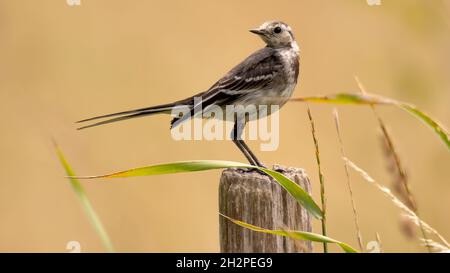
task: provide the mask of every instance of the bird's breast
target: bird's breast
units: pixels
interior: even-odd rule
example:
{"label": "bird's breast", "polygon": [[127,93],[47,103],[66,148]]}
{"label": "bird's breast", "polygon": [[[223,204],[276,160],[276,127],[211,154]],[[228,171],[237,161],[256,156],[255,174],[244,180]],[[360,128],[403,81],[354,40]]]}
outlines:
{"label": "bird's breast", "polygon": [[283,68],[286,82],[288,84],[296,84],[299,73],[299,66],[298,51],[295,50],[291,48],[287,49],[283,49],[279,51],[280,57],[283,64]]}

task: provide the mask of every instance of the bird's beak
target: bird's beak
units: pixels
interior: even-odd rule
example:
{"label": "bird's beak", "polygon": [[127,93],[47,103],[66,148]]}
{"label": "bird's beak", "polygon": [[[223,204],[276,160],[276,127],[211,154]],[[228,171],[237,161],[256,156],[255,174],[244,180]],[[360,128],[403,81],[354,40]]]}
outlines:
{"label": "bird's beak", "polygon": [[265,35],[265,32],[263,30],[259,29],[250,29],[249,31],[252,33],[259,35]]}

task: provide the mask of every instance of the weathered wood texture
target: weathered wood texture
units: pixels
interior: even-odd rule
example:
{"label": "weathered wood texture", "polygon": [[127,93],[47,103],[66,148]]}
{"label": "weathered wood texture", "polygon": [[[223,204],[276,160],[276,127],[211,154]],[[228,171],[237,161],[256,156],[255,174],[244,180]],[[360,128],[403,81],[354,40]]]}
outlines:
{"label": "weathered wood texture", "polygon": [[[268,229],[277,229],[311,231],[311,219],[309,214],[277,183],[269,177],[258,172],[239,169],[227,169],[222,174],[219,190],[219,208],[221,213],[235,219]],[[223,217],[220,217],[219,229],[221,253],[279,253],[312,252],[312,244],[308,241],[301,241],[279,236],[254,232],[236,225]],[[309,179],[303,169],[289,168],[275,165],[273,169],[282,173],[298,184],[311,194],[311,187]]]}

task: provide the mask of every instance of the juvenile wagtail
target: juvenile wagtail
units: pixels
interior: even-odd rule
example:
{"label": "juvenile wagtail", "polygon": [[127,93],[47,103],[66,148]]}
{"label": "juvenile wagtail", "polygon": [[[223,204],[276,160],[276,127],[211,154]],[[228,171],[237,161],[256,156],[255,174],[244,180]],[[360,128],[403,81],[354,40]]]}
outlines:
{"label": "juvenile wagtail", "polygon": [[[259,114],[261,108],[258,106],[275,106],[282,107],[291,96],[297,83],[299,71],[299,49],[291,29],[287,24],[279,21],[264,22],[260,27],[249,31],[259,36],[266,43],[266,47],[256,51],[232,69],[209,89],[194,96],[171,103],[139,109],[104,115],[78,121],[80,123],[101,119],[106,119],[77,129],[83,129],[123,120],[161,113],[170,114],[176,107],[187,107],[194,114],[198,109],[203,112],[215,105],[223,109],[228,105],[243,106],[254,105],[255,112],[243,117],[237,115],[233,117],[234,125],[230,137],[252,165],[263,166],[253,153],[241,138],[242,132],[247,121],[262,118]],[[171,127],[175,126],[194,115],[186,115],[182,117],[175,117],[171,123]],[[201,99],[201,105],[194,103]]]}

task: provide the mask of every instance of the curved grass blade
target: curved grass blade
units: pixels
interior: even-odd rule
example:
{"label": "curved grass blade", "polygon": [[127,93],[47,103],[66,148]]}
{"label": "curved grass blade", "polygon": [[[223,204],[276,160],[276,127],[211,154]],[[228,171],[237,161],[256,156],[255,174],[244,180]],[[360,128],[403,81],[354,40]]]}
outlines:
{"label": "curved grass blade", "polygon": [[413,105],[408,103],[397,101],[392,99],[379,96],[364,94],[338,93],[333,95],[318,96],[299,98],[294,98],[290,100],[295,101],[311,102],[320,103],[347,104],[372,105],[392,105],[398,107],[419,119],[429,126],[442,140],[449,150],[450,148],[450,135],[448,131],[434,119]]}
{"label": "curved grass blade", "polygon": [[201,171],[214,169],[233,168],[250,168],[257,169],[267,174],[273,178],[292,196],[296,199],[296,201],[315,217],[320,220],[323,215],[321,210],[308,193],[297,184],[282,174],[275,171],[264,168],[242,163],[229,161],[209,160],[199,160],[195,161],[190,161],[178,162],[142,167],[105,175],[77,177],[79,179],[108,178],[118,178],[155,175]]}
{"label": "curved grass blade", "polygon": [[444,142],[450,150],[450,147],[449,132],[442,126],[436,121],[426,114],[418,109],[413,105],[412,105],[405,103],[398,103],[398,106],[402,108],[404,110],[414,115],[421,120],[435,131]]}
{"label": "curved grass blade", "polygon": [[393,104],[397,101],[379,96],[364,94],[342,93],[328,95],[320,96],[316,96],[297,98],[293,98],[289,100],[294,101],[311,102],[320,103],[344,104],[358,104],[362,105],[385,104]]}
{"label": "curved grass blade", "polygon": [[73,189],[78,197],[83,208],[88,218],[96,232],[99,236],[101,240],[103,245],[108,252],[114,252],[114,249],[111,240],[98,216],[95,211],[84,190],[82,186],[79,181],[75,177],[75,175],[70,165],[69,165],[60,149],[55,144],[55,147],[58,157],[68,176]]}
{"label": "curved grass blade", "polygon": [[327,243],[334,243],[340,246],[342,250],[348,253],[358,253],[358,251],[349,245],[345,243],[336,240],[319,234],[308,232],[298,231],[276,230],[272,230],[266,229],[246,223],[229,217],[222,214],[220,215],[239,226],[258,232],[283,236],[298,240],[307,240],[316,242]]}

